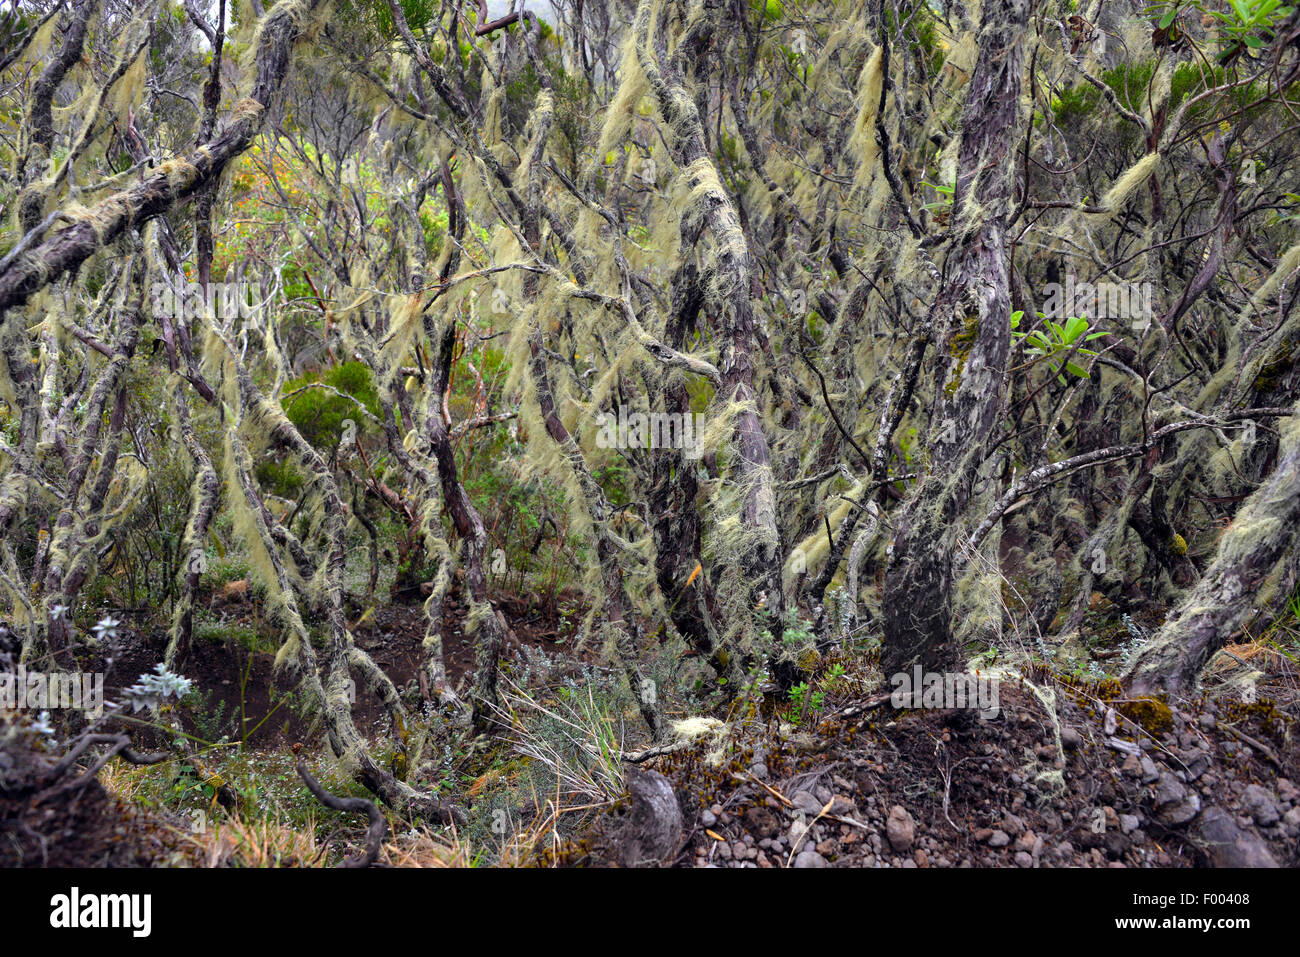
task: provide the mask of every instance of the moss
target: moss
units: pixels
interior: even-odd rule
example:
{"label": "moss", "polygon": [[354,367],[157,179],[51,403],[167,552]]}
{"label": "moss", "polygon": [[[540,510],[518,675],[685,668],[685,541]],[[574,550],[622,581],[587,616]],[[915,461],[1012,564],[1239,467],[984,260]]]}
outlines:
{"label": "moss", "polygon": [[1141,696],[1134,699],[1119,703],[1116,709],[1124,716],[1140,726],[1148,733],[1154,735],[1162,734],[1172,727],[1172,712],[1168,705],[1157,697]]}
{"label": "moss", "polygon": [[1288,342],[1281,346],[1261,365],[1252,385],[1257,393],[1266,394],[1273,392],[1279,384],[1280,380],[1294,369],[1295,365],[1293,358],[1294,343]]}
{"label": "moss", "polygon": [[1170,542],[1169,547],[1170,552],[1177,556],[1185,556],[1188,551],[1188,545],[1182,534],[1174,533]]}
{"label": "moss", "polygon": [[1278,709],[1272,699],[1262,698],[1255,702],[1234,702],[1225,707],[1225,718],[1232,723],[1241,723],[1252,726],[1266,736],[1280,743],[1285,742],[1288,725],[1294,721]]}
{"label": "moss", "polygon": [[964,322],[962,331],[953,335],[949,344],[949,353],[958,361],[953,378],[944,388],[945,395],[951,398],[956,392],[960,385],[960,380],[967,360],[979,334],[979,319],[977,315],[968,315]]}

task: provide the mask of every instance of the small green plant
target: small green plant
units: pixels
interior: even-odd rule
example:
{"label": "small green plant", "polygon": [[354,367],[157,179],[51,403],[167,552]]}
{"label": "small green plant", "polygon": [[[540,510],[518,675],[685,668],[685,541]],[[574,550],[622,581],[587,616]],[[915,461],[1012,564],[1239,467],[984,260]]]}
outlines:
{"label": "small green plant", "polygon": [[955,196],[955,183],[947,185],[933,183],[926,181],[922,181],[922,185],[932,187],[939,195],[936,201],[921,205],[926,211],[947,210],[952,207]]}
{"label": "small green plant", "polygon": [[1032,357],[1035,362],[1041,359],[1046,359],[1055,372],[1060,383],[1065,385],[1064,371],[1083,379],[1090,377],[1087,370],[1066,357],[1072,354],[1095,356],[1097,352],[1077,344],[1090,341],[1107,333],[1101,332],[1088,333],[1089,325],[1087,318],[1077,316],[1067,318],[1063,324],[1046,318],[1042,312],[1037,315],[1045,321],[1045,328],[1026,332],[1017,331],[1023,316],[1023,311],[1016,311],[1011,314],[1012,335],[1026,342],[1025,354]]}

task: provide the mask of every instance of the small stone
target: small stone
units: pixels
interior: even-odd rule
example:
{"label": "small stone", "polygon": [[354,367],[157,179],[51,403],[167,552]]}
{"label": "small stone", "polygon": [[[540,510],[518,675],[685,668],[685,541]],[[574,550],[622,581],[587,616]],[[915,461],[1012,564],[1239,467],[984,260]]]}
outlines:
{"label": "small stone", "polygon": [[1081,735],[1076,729],[1069,727],[1064,727],[1061,731],[1061,742],[1064,749],[1069,750],[1077,750],[1082,744],[1083,740]]}
{"label": "small stone", "polygon": [[825,868],[830,865],[823,856],[813,849],[805,849],[798,854],[793,863],[793,868]]}
{"label": "small stone", "polygon": [[1293,836],[1300,834],[1300,807],[1294,807],[1286,813],[1283,819],[1284,824],[1289,834]]}
{"label": "small stone", "polygon": [[717,816],[710,810],[706,810],[701,813],[701,824],[705,827],[711,827],[715,825],[717,821]]}
{"label": "small stone", "polygon": [[1026,851],[1020,851],[1015,854],[1015,862],[1019,867],[1026,868],[1030,868],[1034,865],[1034,860],[1030,853]]}
{"label": "small stone", "polygon": [[909,851],[912,847],[915,837],[915,824],[910,814],[901,805],[894,805],[890,811],[886,826],[886,833],[891,846],[897,852]]}
{"label": "small stone", "polygon": [[724,860],[731,860],[732,856],[732,849],[731,845],[725,842],[720,842],[718,845],[717,856]]}
{"label": "small stone", "polygon": [[795,794],[792,799],[795,809],[814,817],[819,814],[823,806],[811,792],[807,791],[800,791]]}
{"label": "small stone", "polygon": [[844,817],[853,816],[858,813],[858,809],[852,800],[842,795],[835,795],[832,799],[830,811],[828,813],[835,815]]}
{"label": "small stone", "polygon": [[1017,815],[1010,813],[1006,813],[1002,820],[1002,829],[1009,835],[1013,837],[1021,835],[1025,830],[1025,826],[1022,820]]}
{"label": "small stone", "polygon": [[1259,785],[1253,784],[1246,788],[1241,797],[1241,804],[1251,815],[1257,824],[1263,827],[1273,826],[1280,818],[1276,803],[1270,793]]}
{"label": "small stone", "polygon": [[1201,806],[1200,796],[1196,792],[1191,792],[1172,774],[1167,771],[1160,775],[1156,790],[1156,818],[1167,825],[1183,824],[1191,820],[1199,813]]}
{"label": "small stone", "polygon": [[1132,834],[1136,829],[1140,827],[1141,821],[1137,816],[1126,814],[1121,814],[1118,819],[1121,832],[1126,835]]}
{"label": "small stone", "polygon": [[989,847],[998,848],[1007,846],[1012,841],[1006,831],[1000,830],[994,830],[988,840]]}

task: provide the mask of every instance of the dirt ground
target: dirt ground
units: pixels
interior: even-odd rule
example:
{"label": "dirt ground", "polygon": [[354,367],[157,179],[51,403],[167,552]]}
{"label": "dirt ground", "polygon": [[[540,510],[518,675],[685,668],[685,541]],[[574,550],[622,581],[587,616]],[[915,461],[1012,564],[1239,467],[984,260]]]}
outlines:
{"label": "dirt ground", "polygon": [[[1085,682],[1040,670],[1000,683],[999,714],[985,721],[972,709],[895,710],[880,691],[839,703],[818,720],[793,727],[782,709],[731,724],[732,732],[720,759],[709,739],[648,760],[640,767],[663,774],[677,796],[682,818],[681,839],[664,863],[688,867],[1163,867],[1300,865],[1300,755],[1293,716],[1274,706],[1270,693],[1283,698],[1296,677],[1285,669],[1261,685],[1258,702],[1206,698],[1170,709],[1150,700],[1125,700],[1117,681]],[[152,866],[189,863],[190,852],[167,816],[126,806],[94,782],[69,799],[32,804],[32,790],[10,787],[0,798],[0,865]],[[196,643],[181,670],[236,716],[242,699],[252,747],[275,748],[302,740],[308,728],[284,696],[293,678],[273,670],[273,655],[210,641]],[[413,692],[424,619],[419,603],[381,609],[355,629],[356,639],[395,680]],[[100,652],[109,697],[158,661],[162,639],[125,628],[117,644]],[[621,805],[539,864],[612,864]],[[568,650],[564,619],[507,599],[502,602],[518,641],[557,654]],[[459,626],[465,609],[448,601],[445,637],[448,671],[457,682],[474,667],[474,652]],[[363,694],[355,715],[364,732],[380,714]],[[219,608],[236,619],[255,617],[252,601]],[[40,776],[34,766],[4,769],[9,779]]]}
{"label": "dirt ground", "polygon": [[[1027,686],[1001,685],[1001,715],[986,722],[969,710],[895,711],[888,702],[853,716],[833,716],[808,731],[779,730],[775,722],[755,734],[752,746],[715,768],[703,745],[645,763],[671,779],[681,799],[686,833],[677,866],[822,867],[1106,867],[1297,866],[1300,862],[1300,754],[1288,720],[1265,701],[1252,705],[1199,702],[1190,710],[1146,713],[1142,704],[1101,700],[1057,682],[1054,715]],[[569,849],[568,863],[592,862],[580,846]],[[1107,735],[1107,712],[1115,708],[1116,729]],[[1150,731],[1123,716],[1129,711],[1150,725]],[[1054,684],[1041,676],[1039,688]]]}

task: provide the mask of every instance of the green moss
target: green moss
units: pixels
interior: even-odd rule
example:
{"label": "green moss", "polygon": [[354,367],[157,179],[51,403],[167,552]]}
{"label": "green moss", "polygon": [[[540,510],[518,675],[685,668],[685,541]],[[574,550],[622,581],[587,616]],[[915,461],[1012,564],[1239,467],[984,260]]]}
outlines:
{"label": "green moss", "polygon": [[1135,699],[1119,703],[1116,708],[1120,713],[1143,728],[1149,734],[1158,735],[1168,731],[1172,725],[1172,711],[1166,703],[1157,698],[1148,696],[1141,696]]}
{"label": "green moss", "polygon": [[966,316],[962,332],[953,335],[949,344],[949,352],[958,362],[954,377],[944,388],[945,395],[952,397],[960,386],[960,381],[965,365],[979,333],[979,318],[975,315]]}
{"label": "green moss", "polygon": [[1280,380],[1294,369],[1293,353],[1294,343],[1288,342],[1280,346],[1261,366],[1252,384],[1254,389],[1261,394],[1267,394],[1273,392],[1277,387]]}

